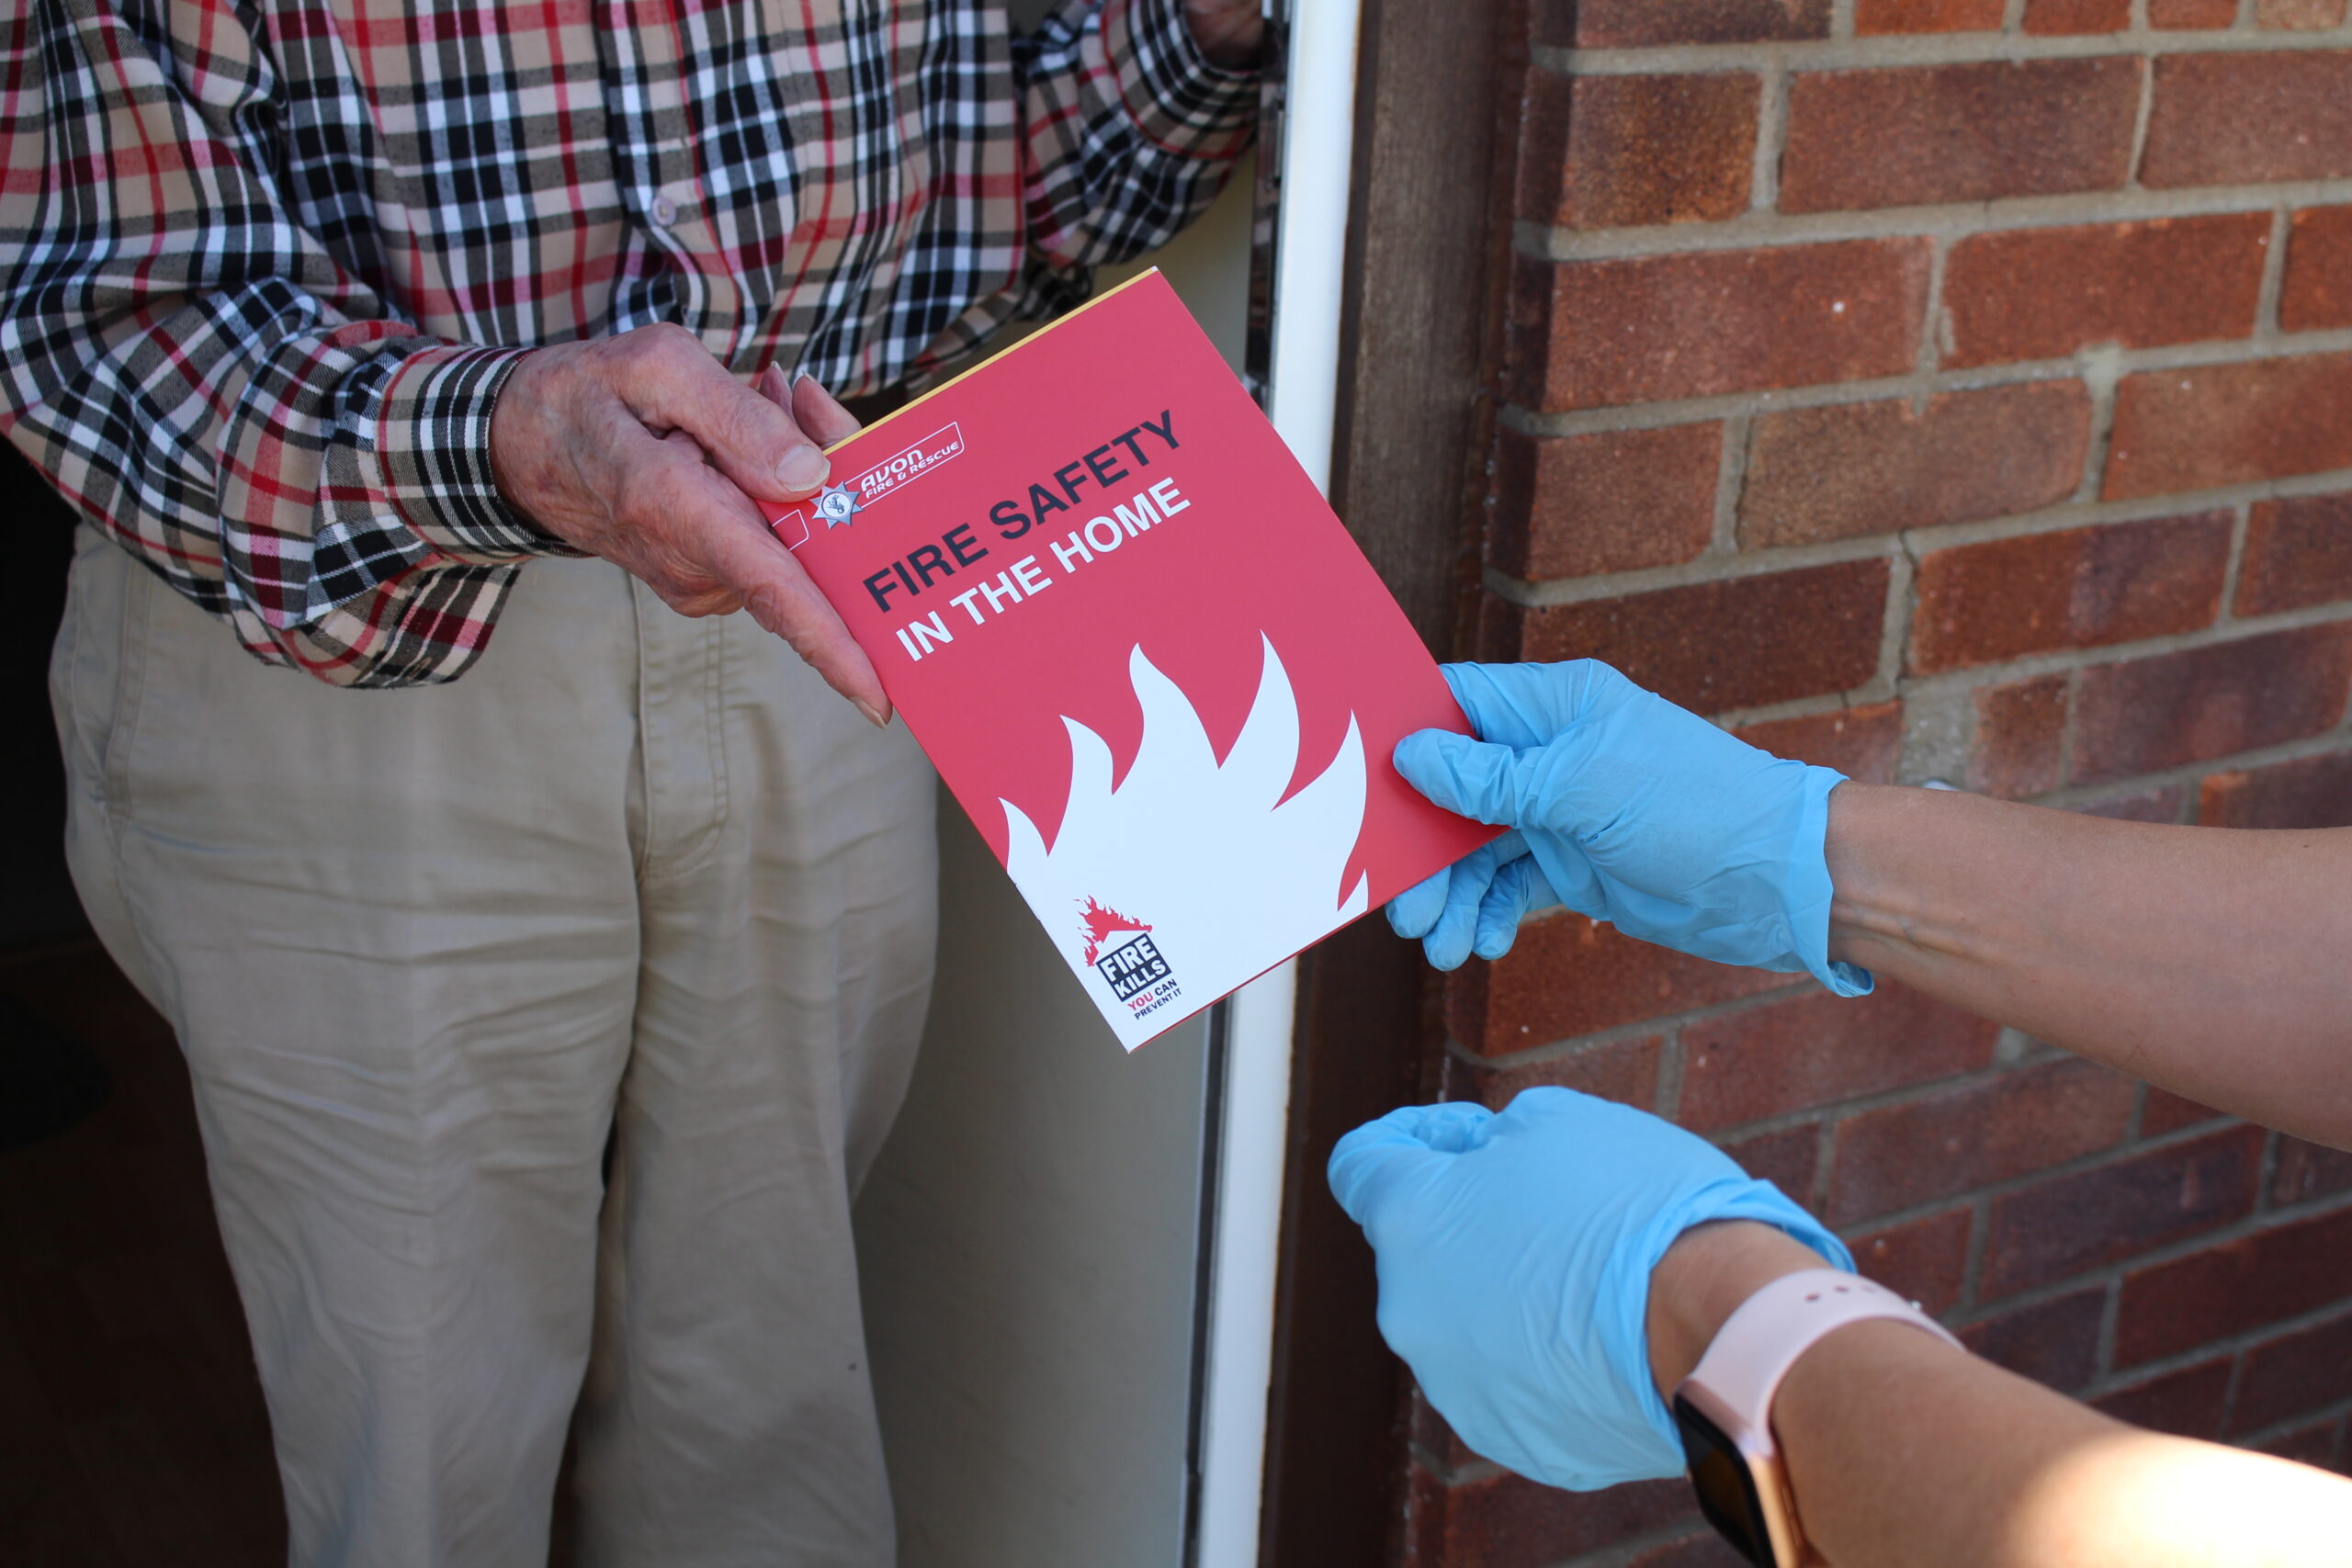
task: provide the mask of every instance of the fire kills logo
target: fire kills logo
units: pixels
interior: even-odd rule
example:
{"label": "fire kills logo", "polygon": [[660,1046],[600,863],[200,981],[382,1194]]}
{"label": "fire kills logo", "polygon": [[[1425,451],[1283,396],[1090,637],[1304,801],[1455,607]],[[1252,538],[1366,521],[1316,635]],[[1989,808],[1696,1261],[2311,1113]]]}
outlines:
{"label": "fire kills logo", "polygon": [[[1108,908],[1091,897],[1085,899],[1082,913],[1086,939],[1084,961],[1098,970],[1119,1000],[1126,1001],[1172,977],[1172,972],[1148,934],[1152,927]],[[1103,952],[1112,937],[1120,933],[1133,933],[1131,939]]]}
{"label": "fire kills logo", "polygon": [[1102,945],[1114,934],[1122,931],[1148,933],[1152,928],[1109,908],[1091,897],[1085,898],[1081,913],[1087,939],[1084,958],[1089,965],[1096,964]]}

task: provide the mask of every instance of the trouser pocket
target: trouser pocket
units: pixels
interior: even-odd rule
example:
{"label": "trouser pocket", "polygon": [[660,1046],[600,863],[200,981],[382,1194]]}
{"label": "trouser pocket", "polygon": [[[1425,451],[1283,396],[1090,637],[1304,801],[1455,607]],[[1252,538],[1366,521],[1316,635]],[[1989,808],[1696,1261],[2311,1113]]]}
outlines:
{"label": "trouser pocket", "polygon": [[50,663],[50,692],[67,775],[66,858],[77,894],[90,925],[117,964],[152,1002],[161,1006],[119,884],[120,818],[127,786],[128,738],[135,717],[143,650],[144,594],[152,584],[145,571],[94,526],[78,526],[64,612]]}

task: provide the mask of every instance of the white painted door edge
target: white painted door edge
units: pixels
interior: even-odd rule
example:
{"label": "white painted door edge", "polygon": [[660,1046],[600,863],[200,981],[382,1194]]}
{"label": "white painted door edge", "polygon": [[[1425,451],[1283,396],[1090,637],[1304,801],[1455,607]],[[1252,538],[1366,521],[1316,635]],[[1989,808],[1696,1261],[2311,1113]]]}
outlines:
{"label": "white painted door edge", "polygon": [[[1295,960],[1254,982],[1227,1002],[1226,1077],[1218,1156],[1193,1568],[1252,1568],[1258,1562],[1297,975]],[[1329,493],[1334,439],[1341,299],[1353,140],[1360,0],[1291,0],[1269,404],[1272,422],[1321,490]]]}

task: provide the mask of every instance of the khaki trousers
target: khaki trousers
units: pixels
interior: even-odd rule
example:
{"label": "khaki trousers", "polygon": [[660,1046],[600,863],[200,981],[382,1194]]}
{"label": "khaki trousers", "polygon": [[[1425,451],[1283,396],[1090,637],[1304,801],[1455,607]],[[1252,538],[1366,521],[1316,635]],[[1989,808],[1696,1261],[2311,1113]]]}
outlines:
{"label": "khaki trousers", "polygon": [[688,621],[605,562],[548,559],[527,566],[484,660],[447,687],[345,692],[251,660],[220,627],[85,528],[51,679],[73,785],[70,852],[78,886],[107,946],[176,1029],[189,1063],[216,1204],[267,1395],[298,1563],[504,1568],[544,1562],[567,1427],[577,1435],[576,1537],[585,1564],[879,1566],[894,1556],[889,1506],[864,1348],[850,1226],[850,1201],[901,1099],[925,1010],[936,919],[932,773],[902,728],[878,733],[745,616]]}

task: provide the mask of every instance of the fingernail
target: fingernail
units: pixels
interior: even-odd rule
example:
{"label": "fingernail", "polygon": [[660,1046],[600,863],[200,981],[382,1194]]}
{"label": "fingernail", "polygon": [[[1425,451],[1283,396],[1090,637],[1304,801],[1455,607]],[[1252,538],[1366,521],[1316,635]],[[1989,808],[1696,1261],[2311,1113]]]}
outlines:
{"label": "fingernail", "polygon": [[817,490],[824,484],[830,473],[830,462],[820,451],[811,446],[797,449],[778,465],[777,477],[787,489],[805,491]]}
{"label": "fingernail", "polygon": [[855,698],[854,705],[863,715],[877,728],[888,728],[889,721],[888,716],[880,709],[866,700]]}

